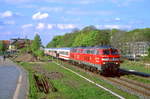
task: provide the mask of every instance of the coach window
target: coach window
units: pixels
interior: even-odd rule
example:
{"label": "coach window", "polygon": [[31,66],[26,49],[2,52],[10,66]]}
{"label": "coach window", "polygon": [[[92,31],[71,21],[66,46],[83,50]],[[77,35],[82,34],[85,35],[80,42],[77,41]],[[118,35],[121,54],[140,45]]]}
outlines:
{"label": "coach window", "polygon": [[72,52],[76,52],[76,49],[73,49]]}
{"label": "coach window", "polygon": [[75,53],[77,53],[77,49],[75,49]]}
{"label": "coach window", "polygon": [[97,49],[96,51],[96,55],[99,55],[100,53]]}
{"label": "coach window", "polygon": [[92,50],[89,50],[89,54],[92,54]]}
{"label": "coach window", "polygon": [[81,53],[80,49],[79,48],[77,52],[80,53]]}
{"label": "coach window", "polygon": [[77,52],[80,53],[80,52],[79,48]]}
{"label": "coach window", "polygon": [[87,54],[89,54],[89,50],[87,50]]}
{"label": "coach window", "polygon": [[88,50],[86,50],[86,54],[88,54]]}
{"label": "coach window", "polygon": [[91,54],[95,54],[95,50],[91,50]]}
{"label": "coach window", "polygon": [[86,54],[87,52],[87,50],[84,50],[83,53]]}

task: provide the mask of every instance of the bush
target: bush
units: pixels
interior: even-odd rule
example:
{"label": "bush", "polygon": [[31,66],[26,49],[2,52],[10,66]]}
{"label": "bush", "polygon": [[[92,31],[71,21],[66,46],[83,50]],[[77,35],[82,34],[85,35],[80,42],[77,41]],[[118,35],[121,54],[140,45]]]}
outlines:
{"label": "bush", "polygon": [[148,56],[150,59],[150,47],[148,50]]}
{"label": "bush", "polygon": [[34,55],[39,57],[43,57],[44,55],[44,51],[42,50],[37,50],[33,52]]}

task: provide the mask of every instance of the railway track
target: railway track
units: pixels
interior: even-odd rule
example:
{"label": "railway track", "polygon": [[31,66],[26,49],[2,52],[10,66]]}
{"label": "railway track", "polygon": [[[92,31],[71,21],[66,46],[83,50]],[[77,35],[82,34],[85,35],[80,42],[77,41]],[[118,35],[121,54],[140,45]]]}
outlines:
{"label": "railway track", "polygon": [[130,80],[126,78],[102,78],[104,79],[111,82],[113,84],[121,87],[121,89],[128,92],[136,95],[140,97],[141,98],[146,99],[150,99],[150,88],[149,88],[147,84],[147,86],[138,82],[136,82],[132,80]]}
{"label": "railway track", "polygon": [[96,72],[94,72],[90,70],[86,71],[88,70],[83,69],[83,67],[81,66],[71,64],[67,62],[64,62],[64,60],[62,64],[67,64],[71,65],[80,70],[86,72],[88,72],[92,75],[94,75],[100,78],[101,79],[105,80],[107,83],[112,84],[116,86],[120,89],[129,93],[139,96],[139,98],[144,99],[150,99],[150,88],[149,84],[146,84],[139,82],[126,78],[122,76],[123,77],[105,77]]}
{"label": "railway track", "polygon": [[144,77],[150,78],[150,74],[142,72],[132,71],[121,68],[120,71],[121,72],[125,74],[131,74],[139,76]]}

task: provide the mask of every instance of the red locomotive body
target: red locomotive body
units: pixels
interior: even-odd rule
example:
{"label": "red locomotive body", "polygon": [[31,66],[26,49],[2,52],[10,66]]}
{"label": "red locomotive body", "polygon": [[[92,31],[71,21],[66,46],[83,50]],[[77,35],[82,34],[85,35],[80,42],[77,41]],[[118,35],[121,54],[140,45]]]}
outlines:
{"label": "red locomotive body", "polygon": [[75,48],[71,50],[70,57],[71,60],[77,62],[77,63],[86,65],[90,68],[96,70],[100,71],[99,70],[103,73],[113,72],[117,72],[119,68],[120,64],[120,54],[119,56],[118,50],[111,47],[92,47],[88,48]]}

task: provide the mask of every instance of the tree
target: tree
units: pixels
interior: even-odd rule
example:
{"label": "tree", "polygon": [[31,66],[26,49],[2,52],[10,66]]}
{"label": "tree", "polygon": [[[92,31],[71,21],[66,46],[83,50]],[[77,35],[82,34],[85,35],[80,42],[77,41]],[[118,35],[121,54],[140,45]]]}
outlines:
{"label": "tree", "polygon": [[[36,59],[40,59],[40,57],[44,56],[44,51],[39,49],[41,48],[39,47],[42,47],[40,36],[37,34],[36,34],[33,41],[31,46],[32,54],[38,58]],[[29,46],[29,48],[30,48],[30,47]]]}
{"label": "tree", "polygon": [[5,48],[3,42],[4,41],[0,41],[0,52],[4,52]]}
{"label": "tree", "polygon": [[52,47],[59,47],[60,44],[62,40],[62,36],[55,36],[52,40],[52,41],[47,44],[47,48],[48,46],[49,48]]}
{"label": "tree", "polygon": [[150,47],[148,50],[148,57],[150,57]]}
{"label": "tree", "polygon": [[72,31],[72,33],[75,33],[80,31],[80,29],[76,28],[75,27]]}
{"label": "tree", "polygon": [[31,47],[32,51],[34,51],[39,50],[39,49],[41,46],[41,40],[39,35],[37,34],[36,34],[32,43]]}
{"label": "tree", "polygon": [[82,29],[84,31],[85,31],[97,30],[97,28],[95,26],[91,25],[92,26],[88,26]]}
{"label": "tree", "polygon": [[26,39],[25,42],[25,47],[20,49],[21,53],[27,53],[25,52],[30,53],[32,52],[31,45],[31,41],[28,39]]}

